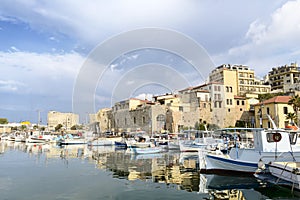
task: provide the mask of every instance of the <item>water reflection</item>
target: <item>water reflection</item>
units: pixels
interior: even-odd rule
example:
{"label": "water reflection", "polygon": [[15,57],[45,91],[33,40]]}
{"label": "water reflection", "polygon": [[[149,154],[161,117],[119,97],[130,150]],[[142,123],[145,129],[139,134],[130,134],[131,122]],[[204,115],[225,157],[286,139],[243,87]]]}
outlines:
{"label": "water reflection", "polygon": [[264,199],[283,197],[293,198],[295,197],[282,188],[276,187],[277,195],[274,197],[274,193],[268,192],[274,190],[274,186],[269,185],[258,180],[253,177],[240,177],[224,176],[212,174],[199,174],[199,161],[197,153],[189,153],[171,152],[155,154],[139,155],[132,154],[123,149],[116,149],[112,146],[107,147],[101,146],[89,148],[85,145],[56,146],[55,144],[32,144],[28,145],[23,143],[7,142],[0,142],[0,156],[9,151],[18,151],[27,153],[30,157],[34,157],[38,160],[48,162],[52,160],[61,160],[66,167],[70,166],[72,160],[79,160],[86,161],[95,168],[109,172],[113,178],[131,181],[139,181],[156,183],[193,193],[201,195],[206,194],[211,199]]}

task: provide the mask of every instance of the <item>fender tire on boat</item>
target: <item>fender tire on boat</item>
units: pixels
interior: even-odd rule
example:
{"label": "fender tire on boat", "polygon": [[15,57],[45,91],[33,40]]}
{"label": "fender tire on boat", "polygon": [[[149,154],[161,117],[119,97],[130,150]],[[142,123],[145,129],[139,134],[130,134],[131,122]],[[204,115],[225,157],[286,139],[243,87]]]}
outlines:
{"label": "fender tire on boat", "polygon": [[280,133],[275,133],[274,132],[273,137],[274,142],[277,142],[281,141],[282,137]]}

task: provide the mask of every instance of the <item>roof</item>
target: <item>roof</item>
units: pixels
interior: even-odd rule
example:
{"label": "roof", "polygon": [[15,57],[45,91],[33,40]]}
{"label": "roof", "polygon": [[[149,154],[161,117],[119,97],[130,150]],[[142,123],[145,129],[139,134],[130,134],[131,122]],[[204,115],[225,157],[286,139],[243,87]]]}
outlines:
{"label": "roof", "polygon": [[[223,83],[219,82],[210,82],[200,85],[196,86],[192,86],[181,90],[178,92],[186,91],[187,90],[191,90],[203,87],[210,85],[223,85]],[[208,90],[204,90],[202,91],[206,91]]]}
{"label": "roof", "polygon": [[292,96],[276,96],[272,98],[271,98],[257,104],[256,105],[266,104],[275,103],[288,103],[291,97]]}

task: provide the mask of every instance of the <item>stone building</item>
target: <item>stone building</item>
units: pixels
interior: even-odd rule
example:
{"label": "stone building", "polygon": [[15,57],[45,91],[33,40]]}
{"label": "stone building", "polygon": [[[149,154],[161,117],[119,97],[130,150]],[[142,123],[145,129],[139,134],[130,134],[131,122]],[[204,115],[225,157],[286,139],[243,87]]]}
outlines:
{"label": "stone building", "polygon": [[180,96],[176,94],[164,94],[162,95],[154,96],[153,99],[154,102],[164,108],[165,111],[166,121],[165,129],[171,132],[179,132],[183,127],[183,120],[182,122],[183,116],[183,111],[186,110],[186,104],[182,103]]}
{"label": "stone building", "polygon": [[55,127],[60,124],[62,125],[65,130],[70,130],[72,126],[80,124],[79,123],[79,116],[78,114],[70,113],[63,113],[55,111],[49,111],[48,114],[48,129],[51,130],[55,130]]}
{"label": "stone building", "polygon": [[112,130],[116,132],[126,132],[145,131],[149,133],[157,132],[161,132],[161,131],[166,129],[166,111],[165,106],[157,104],[147,100],[143,100],[132,98],[127,100],[115,103],[112,109],[111,124]]}
{"label": "stone building", "polygon": [[96,114],[96,122],[100,123],[99,124],[99,133],[103,133],[107,131],[111,131],[112,127],[111,125],[112,121],[112,109],[110,108],[102,108],[104,109],[100,109]]}
{"label": "stone building", "polygon": [[179,91],[179,95],[181,100],[182,105],[184,105],[182,111],[182,117],[179,122],[180,126],[185,127],[191,128],[192,127],[194,128],[196,124],[208,124],[212,123],[211,118],[211,97],[209,91],[198,86],[194,87],[190,87],[183,90]]}

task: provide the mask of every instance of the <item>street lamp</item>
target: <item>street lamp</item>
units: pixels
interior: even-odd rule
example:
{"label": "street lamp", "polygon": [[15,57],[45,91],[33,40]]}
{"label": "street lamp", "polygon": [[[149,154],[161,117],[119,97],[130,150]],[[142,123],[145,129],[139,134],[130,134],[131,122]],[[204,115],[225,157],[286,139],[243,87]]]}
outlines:
{"label": "street lamp", "polygon": [[263,128],[263,122],[262,118],[263,114],[262,115],[262,110],[264,106],[262,103],[260,106],[259,114],[260,116],[260,128]]}

